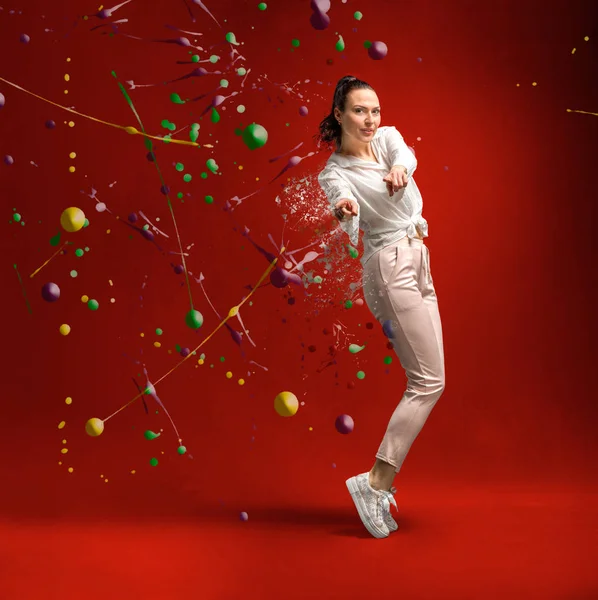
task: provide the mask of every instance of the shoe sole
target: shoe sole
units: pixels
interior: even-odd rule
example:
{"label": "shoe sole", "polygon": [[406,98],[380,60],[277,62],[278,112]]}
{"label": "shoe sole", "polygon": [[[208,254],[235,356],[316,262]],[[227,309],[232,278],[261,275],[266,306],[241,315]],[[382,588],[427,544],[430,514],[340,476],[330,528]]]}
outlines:
{"label": "shoe sole", "polygon": [[359,515],[364,525],[370,534],[376,538],[380,539],[383,538],[388,537],[388,534],[376,527],[371,521],[366,510],[365,503],[356,482],[355,477],[346,480],[346,485],[357,509]]}

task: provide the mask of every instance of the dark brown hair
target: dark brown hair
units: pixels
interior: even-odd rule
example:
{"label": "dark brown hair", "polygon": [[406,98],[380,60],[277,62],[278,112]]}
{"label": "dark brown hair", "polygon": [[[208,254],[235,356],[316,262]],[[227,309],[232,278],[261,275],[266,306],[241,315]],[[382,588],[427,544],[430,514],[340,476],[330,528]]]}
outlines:
{"label": "dark brown hair", "polygon": [[344,112],[348,93],[354,89],[374,89],[368,83],[353,76],[345,76],[337,82],[333,97],[332,107],[329,115],[322,120],[319,126],[319,132],[315,137],[318,144],[324,143],[329,145],[335,143],[338,149],[341,145],[342,137],[342,131],[340,123],[337,120],[334,113],[335,107]]}

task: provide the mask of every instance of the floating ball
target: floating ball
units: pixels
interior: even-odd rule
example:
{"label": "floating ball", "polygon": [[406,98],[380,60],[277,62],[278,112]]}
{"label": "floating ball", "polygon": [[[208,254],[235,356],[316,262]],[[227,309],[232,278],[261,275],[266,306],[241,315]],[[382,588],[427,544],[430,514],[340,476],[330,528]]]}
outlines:
{"label": "floating ball", "polygon": [[60,288],[55,283],[49,282],[42,287],[41,294],[42,298],[48,302],[54,302],[58,300],[60,296]]}
{"label": "floating ball", "polygon": [[45,127],[49,129],[54,129],[56,126],[55,122],[52,120],[47,120],[45,123]]}
{"label": "floating ball", "polygon": [[368,55],[374,60],[381,60],[387,55],[388,49],[387,45],[383,42],[379,41],[374,41],[368,49]]}
{"label": "floating ball", "polygon": [[187,450],[185,446],[182,445],[177,448],[177,451],[180,456],[181,455],[185,454]]}
{"label": "floating ball", "polygon": [[70,335],[69,334],[72,328],[67,324],[62,324],[59,329],[59,332],[64,336]]}
{"label": "floating ball", "polygon": [[26,34],[21,34],[20,37],[21,44],[22,43],[26,44],[30,42],[30,36]]}
{"label": "floating ball", "polygon": [[326,14],[322,12],[314,11],[310,17],[310,23],[314,29],[319,30],[325,30],[329,26],[330,22],[330,17]]}
{"label": "floating ball", "polygon": [[187,326],[193,329],[199,329],[203,324],[203,316],[199,311],[192,309],[187,314],[185,318],[185,323],[186,321]]}
{"label": "floating ball", "polygon": [[309,112],[307,107],[303,106],[302,105],[299,109],[299,114],[302,116],[307,116]]}
{"label": "floating ball", "polygon": [[183,265],[176,265],[174,268],[174,272],[178,275],[183,273],[184,272],[184,268]]}
{"label": "floating ball", "polygon": [[91,418],[86,422],[85,426],[85,430],[88,435],[92,437],[96,437],[102,434],[104,430],[104,423],[101,419],[97,418]]}
{"label": "floating ball", "polygon": [[81,209],[75,207],[71,207],[64,210],[60,218],[60,223],[64,230],[68,232],[74,232],[78,231],[84,227],[86,218],[85,215]]}
{"label": "floating ball", "polygon": [[9,166],[13,164],[14,164],[14,160],[12,156],[8,155],[5,155],[4,158],[4,163]]}
{"label": "floating ball", "polygon": [[241,512],[239,517],[241,521],[246,522],[248,519],[248,514],[245,512]]}
{"label": "floating ball", "polygon": [[281,417],[287,417],[294,416],[298,410],[299,404],[297,397],[291,392],[284,391],[275,396],[274,405],[275,410]]}
{"label": "floating ball", "polygon": [[351,416],[343,414],[338,416],[335,422],[335,427],[338,432],[342,434],[348,434],[352,432],[354,428],[354,422]]}
{"label": "floating ball", "polygon": [[264,127],[256,123],[252,123],[245,128],[242,135],[242,139],[249,149],[252,150],[262,147],[266,144],[268,137],[268,132]]}
{"label": "floating ball", "polygon": [[1,92],[0,94],[0,108],[3,108],[5,105],[5,97]]}

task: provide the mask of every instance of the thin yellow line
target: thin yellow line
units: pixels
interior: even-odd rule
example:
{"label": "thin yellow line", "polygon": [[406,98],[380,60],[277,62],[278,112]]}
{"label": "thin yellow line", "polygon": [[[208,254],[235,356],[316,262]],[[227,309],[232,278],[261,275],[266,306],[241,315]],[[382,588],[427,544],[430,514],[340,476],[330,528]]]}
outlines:
{"label": "thin yellow line", "polygon": [[71,113],[108,126],[123,130],[127,133],[133,135],[141,135],[145,137],[168,143],[183,145],[198,147],[202,146],[196,142],[184,140],[179,140],[172,138],[166,138],[139,132],[135,127],[129,126],[123,126],[102,120],[56,103],[50,100],[36,94],[24,88],[1,77],[0,76],[0,81],[4,82],[34,97],[66,111]]}
{"label": "thin yellow line", "polygon": [[35,271],[31,274],[30,273],[30,278],[32,278],[48,264],[55,256],[61,252],[64,247],[69,243],[65,242],[57,252],[56,252],[47,260]]}
{"label": "thin yellow line", "polygon": [[[241,302],[241,303],[231,308],[227,316],[200,344],[169,371],[152,384],[154,387],[162,381],[176,369],[196,353],[230,318],[237,315],[239,309],[251,296],[260,285],[265,278],[278,261],[278,256],[271,263],[250,292]],[[105,422],[126,408],[145,394],[145,390],[144,390],[112,414],[103,420]],[[280,254],[284,253],[285,247],[281,247]]]}

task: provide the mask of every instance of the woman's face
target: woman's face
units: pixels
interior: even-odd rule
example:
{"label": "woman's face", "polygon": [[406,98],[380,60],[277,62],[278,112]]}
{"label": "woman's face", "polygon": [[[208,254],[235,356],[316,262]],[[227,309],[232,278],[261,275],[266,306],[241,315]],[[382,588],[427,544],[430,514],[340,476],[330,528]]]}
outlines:
{"label": "woman's face", "polygon": [[342,134],[344,142],[352,142],[366,143],[372,140],[380,123],[381,118],[379,101],[375,92],[370,89],[353,89],[347,96],[346,101],[345,110],[342,114],[337,107],[335,110],[335,117],[341,120]]}

